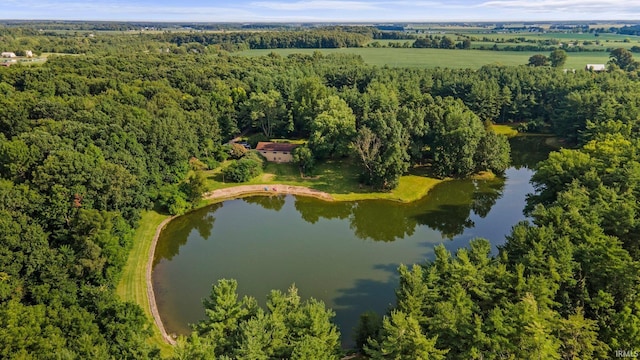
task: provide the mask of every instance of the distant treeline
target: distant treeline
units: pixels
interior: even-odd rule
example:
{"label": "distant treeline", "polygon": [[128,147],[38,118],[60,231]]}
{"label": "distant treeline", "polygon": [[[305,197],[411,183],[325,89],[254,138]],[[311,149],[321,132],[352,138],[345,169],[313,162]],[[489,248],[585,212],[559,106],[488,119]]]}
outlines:
{"label": "distant treeline", "polygon": [[415,39],[416,35],[395,31],[381,31],[373,27],[351,26],[346,27],[340,26],[333,26],[307,30],[298,30],[254,32],[195,33],[173,33],[168,36],[163,34],[159,37],[179,46],[186,43],[199,43],[203,45],[228,44],[236,45],[237,49],[266,49],[289,48],[329,48],[362,47],[373,39]]}
{"label": "distant treeline", "polygon": [[619,34],[628,35],[633,35],[640,36],[640,25],[634,25],[632,26],[625,26],[619,29],[618,32]]}
{"label": "distant treeline", "polygon": [[251,32],[207,33],[176,33],[159,35],[158,39],[168,40],[169,42],[179,46],[186,43],[199,43],[203,45],[228,44],[244,45],[249,49],[305,48],[327,48],[360,47],[365,45],[372,37],[362,34],[336,30],[313,30],[311,31],[303,31]]}

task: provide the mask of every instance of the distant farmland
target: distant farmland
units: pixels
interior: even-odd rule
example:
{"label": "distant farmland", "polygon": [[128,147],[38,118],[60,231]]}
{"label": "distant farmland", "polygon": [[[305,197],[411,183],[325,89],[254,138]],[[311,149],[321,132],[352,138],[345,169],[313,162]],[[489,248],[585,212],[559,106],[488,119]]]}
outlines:
{"label": "distant farmland", "polygon": [[[235,53],[240,56],[263,56],[272,52],[284,56],[292,54],[311,54],[315,51],[319,51],[324,54],[342,53],[360,55],[366,63],[379,66],[426,68],[444,67],[455,68],[479,68],[484,65],[495,64],[511,66],[528,64],[528,58],[535,54],[543,54],[548,56],[550,52],[527,52],[505,51],[473,50],[416,49],[412,48],[341,48],[339,49],[279,49],[251,50]],[[568,57],[564,68],[583,69],[586,64],[605,63],[609,60],[609,52],[567,52]]]}

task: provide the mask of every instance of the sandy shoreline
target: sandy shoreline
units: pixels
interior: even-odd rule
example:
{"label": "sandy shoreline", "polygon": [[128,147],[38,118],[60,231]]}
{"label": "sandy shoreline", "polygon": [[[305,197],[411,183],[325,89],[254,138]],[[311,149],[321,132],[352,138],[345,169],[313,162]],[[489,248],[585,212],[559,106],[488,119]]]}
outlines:
{"label": "sandy shoreline", "polygon": [[149,306],[156,325],[159,329],[164,340],[171,345],[175,345],[176,341],[167,333],[158,311],[153,288],[152,277],[152,267],[157,243],[160,233],[168,223],[176,217],[175,215],[164,220],[156,229],[149,253],[146,269],[146,275],[147,293],[149,302]]}
{"label": "sandy shoreline", "polygon": [[301,186],[284,185],[278,184],[272,185],[263,184],[261,185],[244,185],[221,189],[216,190],[203,194],[203,199],[207,200],[226,199],[250,195],[262,195],[289,194],[313,197],[328,201],[332,201],[335,199],[328,193]]}
{"label": "sandy shoreline", "polygon": [[[282,185],[278,184],[274,185],[264,185],[244,185],[221,189],[216,190],[203,194],[203,200],[224,200],[251,195],[264,195],[287,194],[299,195],[312,197],[328,201],[334,201],[333,197],[328,193],[300,186]],[[164,220],[156,229],[149,253],[146,270],[146,275],[147,293],[149,301],[149,306],[156,325],[159,329],[164,340],[171,345],[176,345],[175,339],[167,333],[159,313],[155,299],[152,280],[152,266],[156,247],[159,236],[162,231],[167,224],[177,216],[173,216]]]}

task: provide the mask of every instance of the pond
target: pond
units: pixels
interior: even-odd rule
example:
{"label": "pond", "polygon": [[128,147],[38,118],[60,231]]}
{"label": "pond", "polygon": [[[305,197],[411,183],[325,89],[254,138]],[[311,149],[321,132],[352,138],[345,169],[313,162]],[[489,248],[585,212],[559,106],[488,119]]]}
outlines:
{"label": "pond", "polygon": [[441,243],[452,253],[477,236],[490,239],[495,252],[515,224],[525,218],[522,212],[527,194],[534,191],[529,182],[533,172],[529,167],[546,156],[549,150],[544,144],[544,138],[518,137],[512,140],[513,166],[507,170],[504,178],[492,180],[460,180],[444,182],[438,185],[423,199],[407,204],[385,201],[331,202],[288,195],[251,197],[223,202],[192,212],[169,223],[159,238],[153,265],[153,282],[158,309],[168,333],[187,334],[190,326],[205,316],[201,300],[210,294],[212,284],[222,278],[238,279],[240,295],[254,296],[263,307],[270,289],[285,291],[294,283],[303,299],[312,297],[322,300],[337,313],[334,321],[341,329],[343,346],[352,345],[352,331],[361,313],[370,310],[383,314],[395,301],[394,290],[398,281],[396,269],[401,264],[419,263],[433,258],[434,247]]}

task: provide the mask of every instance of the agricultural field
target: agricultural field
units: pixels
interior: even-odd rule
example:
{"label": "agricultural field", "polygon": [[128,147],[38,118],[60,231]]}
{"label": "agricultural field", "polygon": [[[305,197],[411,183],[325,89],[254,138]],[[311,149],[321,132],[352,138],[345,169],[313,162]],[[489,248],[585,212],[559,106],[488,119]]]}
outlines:
{"label": "agricultural field", "polygon": [[[244,51],[235,53],[240,56],[263,56],[273,52],[282,56],[286,56],[296,53],[312,55],[317,50],[324,54],[343,53],[360,55],[367,64],[379,66],[425,68],[447,67],[452,68],[479,68],[485,65],[494,64],[509,66],[527,64],[530,57],[541,52],[494,51],[482,50],[457,50],[435,49],[397,48],[342,48],[338,49],[266,49]],[[609,60],[609,52],[569,52],[564,68],[575,69],[583,69],[586,64],[605,63]],[[549,55],[545,51],[543,55]]]}

